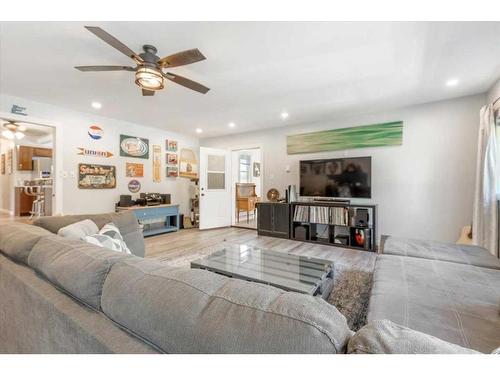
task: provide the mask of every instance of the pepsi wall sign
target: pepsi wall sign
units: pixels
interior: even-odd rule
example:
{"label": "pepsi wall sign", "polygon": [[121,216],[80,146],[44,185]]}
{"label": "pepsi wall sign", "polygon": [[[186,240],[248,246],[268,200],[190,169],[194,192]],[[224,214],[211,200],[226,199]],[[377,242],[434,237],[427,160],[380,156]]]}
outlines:
{"label": "pepsi wall sign", "polygon": [[95,125],[92,125],[89,127],[88,134],[92,139],[97,140],[101,139],[103,135],[103,131],[99,126]]}
{"label": "pepsi wall sign", "polygon": [[128,188],[131,193],[136,193],[140,191],[141,187],[141,185],[139,181],[137,180],[131,180],[128,184]]}

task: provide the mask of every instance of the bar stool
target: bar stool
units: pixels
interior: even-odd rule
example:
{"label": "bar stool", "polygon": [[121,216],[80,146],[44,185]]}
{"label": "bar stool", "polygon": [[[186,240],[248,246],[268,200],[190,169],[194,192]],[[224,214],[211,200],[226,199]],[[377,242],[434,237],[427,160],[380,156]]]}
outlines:
{"label": "bar stool", "polygon": [[32,204],[32,209],[30,212],[31,216],[30,217],[30,221],[34,216],[39,217],[43,215],[45,202],[44,192],[41,186],[25,186],[24,189],[26,195],[30,196],[34,196],[35,198]]}

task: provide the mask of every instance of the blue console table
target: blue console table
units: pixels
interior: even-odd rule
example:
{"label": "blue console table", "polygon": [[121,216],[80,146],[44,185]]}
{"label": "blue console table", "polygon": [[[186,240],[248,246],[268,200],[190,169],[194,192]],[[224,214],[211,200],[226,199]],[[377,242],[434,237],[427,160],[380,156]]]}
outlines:
{"label": "blue console table", "polygon": [[117,211],[132,210],[140,223],[143,227],[143,234],[145,237],[163,233],[171,232],[179,230],[179,206],[174,204],[160,204],[162,205],[150,206],[141,206],[121,207],[117,207]]}

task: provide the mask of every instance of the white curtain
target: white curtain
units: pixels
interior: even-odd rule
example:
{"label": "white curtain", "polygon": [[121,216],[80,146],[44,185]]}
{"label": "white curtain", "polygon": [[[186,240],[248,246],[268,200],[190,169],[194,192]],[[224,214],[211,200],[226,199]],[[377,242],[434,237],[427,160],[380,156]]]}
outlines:
{"label": "white curtain", "polygon": [[489,250],[493,255],[498,256],[497,235],[497,169],[496,165],[497,149],[495,130],[494,110],[492,105],[487,105],[482,108],[480,112],[480,124],[478,141],[477,162],[473,215],[473,243]]}

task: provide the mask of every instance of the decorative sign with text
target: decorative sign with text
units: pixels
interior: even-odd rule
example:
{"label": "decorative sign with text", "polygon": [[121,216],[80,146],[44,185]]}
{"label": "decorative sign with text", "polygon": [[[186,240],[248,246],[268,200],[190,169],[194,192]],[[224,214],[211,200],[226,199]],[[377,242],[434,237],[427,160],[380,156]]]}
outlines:
{"label": "decorative sign with text", "polygon": [[112,189],[116,187],[116,170],[115,166],[107,165],[85,164],[78,164],[78,188],[83,189]]}
{"label": "decorative sign with text", "polygon": [[141,188],[141,184],[140,183],[138,180],[131,180],[128,184],[128,189],[131,193],[135,193],[139,192]]}
{"label": "decorative sign with text", "polygon": [[153,145],[152,147],[153,151],[153,182],[161,182],[161,146],[157,145]]}
{"label": "decorative sign with text", "polygon": [[95,157],[99,157],[108,158],[113,156],[113,153],[106,151],[92,150],[81,147],[78,147],[78,155],[91,156]]}

